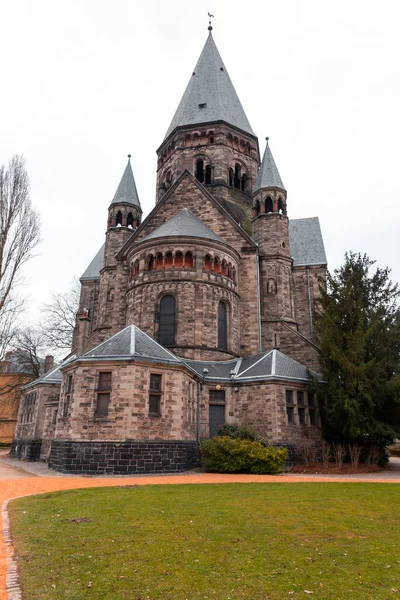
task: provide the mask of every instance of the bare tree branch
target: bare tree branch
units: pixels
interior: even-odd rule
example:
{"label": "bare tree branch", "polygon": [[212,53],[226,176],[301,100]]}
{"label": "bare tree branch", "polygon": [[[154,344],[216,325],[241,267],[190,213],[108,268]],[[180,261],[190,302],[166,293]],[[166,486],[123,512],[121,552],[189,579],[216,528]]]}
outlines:
{"label": "bare tree branch", "polygon": [[23,158],[16,155],[11,159],[7,169],[4,165],[0,167],[0,357],[4,356],[4,352],[12,340],[17,324],[17,317],[23,307],[23,301],[19,299],[16,293],[16,288],[21,281],[21,270],[24,265],[32,256],[32,252],[39,241],[40,225],[38,213],[32,206],[29,194],[29,181]]}
{"label": "bare tree branch", "polygon": [[71,349],[73,333],[79,304],[80,290],[80,281],[75,277],[72,282],[70,289],[66,292],[52,292],[50,296],[50,301],[43,306],[41,319],[40,330],[44,337],[47,346],[54,351]]}

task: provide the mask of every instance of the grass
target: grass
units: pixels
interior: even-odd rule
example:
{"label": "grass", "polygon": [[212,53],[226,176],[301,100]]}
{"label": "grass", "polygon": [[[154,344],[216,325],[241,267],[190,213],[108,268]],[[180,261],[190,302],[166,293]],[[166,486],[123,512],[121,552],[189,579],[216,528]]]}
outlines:
{"label": "grass", "polygon": [[297,484],[242,484],[159,486],[91,489],[50,494],[16,500],[11,505],[11,521],[20,567],[24,597],[28,600],[124,600],[212,600],[275,600],[303,598],[346,600],[400,600],[400,486],[384,484]]}

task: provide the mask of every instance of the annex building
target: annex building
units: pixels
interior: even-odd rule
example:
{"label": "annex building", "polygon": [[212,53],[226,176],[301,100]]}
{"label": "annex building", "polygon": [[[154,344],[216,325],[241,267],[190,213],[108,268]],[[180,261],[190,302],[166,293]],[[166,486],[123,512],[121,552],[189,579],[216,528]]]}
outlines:
{"label": "annex building", "polygon": [[51,467],[68,473],[127,473],[181,470],[196,464],[199,440],[217,433],[219,426],[225,422],[249,425],[274,444],[294,448],[301,438],[321,435],[316,397],[307,391],[308,369],[318,373],[318,354],[314,339],[313,316],[319,292],[319,280],[325,276],[326,259],[318,218],[290,219],[289,214],[297,205],[290,202],[267,140],[261,156],[258,139],[250,124],[216,46],[211,29],[178,108],[157,151],[156,204],[144,219],[130,160],[108,209],[106,239],[81,277],[81,294],[71,355],[58,367],[24,387],[13,448],[14,456],[48,460]]}

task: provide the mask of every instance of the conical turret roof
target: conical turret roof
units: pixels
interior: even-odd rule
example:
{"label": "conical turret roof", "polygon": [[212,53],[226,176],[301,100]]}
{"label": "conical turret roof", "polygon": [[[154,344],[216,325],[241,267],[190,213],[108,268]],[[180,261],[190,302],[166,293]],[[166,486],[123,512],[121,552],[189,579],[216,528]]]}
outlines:
{"label": "conical turret roof", "polygon": [[254,136],[255,135],[250,125],[225,66],[219,53],[210,30],[207,40],[179,105],[166,134],[165,139],[178,127],[196,124],[208,123],[222,120]]}
{"label": "conical turret roof", "polygon": [[138,194],[132,170],[130,159],[130,155],[128,155],[128,162],[118,187],[111,204],[120,203],[125,203],[132,204],[140,208],[140,203]]}
{"label": "conical turret roof", "polygon": [[270,149],[268,141],[269,138],[266,138],[267,142],[264,154],[258,173],[253,192],[255,192],[263,188],[275,187],[287,191],[283,184]]}

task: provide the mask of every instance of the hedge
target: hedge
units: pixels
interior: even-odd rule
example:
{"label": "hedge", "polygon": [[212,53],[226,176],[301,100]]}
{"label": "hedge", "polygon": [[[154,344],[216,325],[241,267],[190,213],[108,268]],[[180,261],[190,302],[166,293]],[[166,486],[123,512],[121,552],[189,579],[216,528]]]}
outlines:
{"label": "hedge", "polygon": [[210,472],[229,473],[251,473],[256,474],[275,473],[281,471],[287,459],[287,450],[264,446],[262,443],[245,439],[233,439],[227,436],[221,436],[205,440],[202,445],[201,452],[202,459],[206,470]]}

